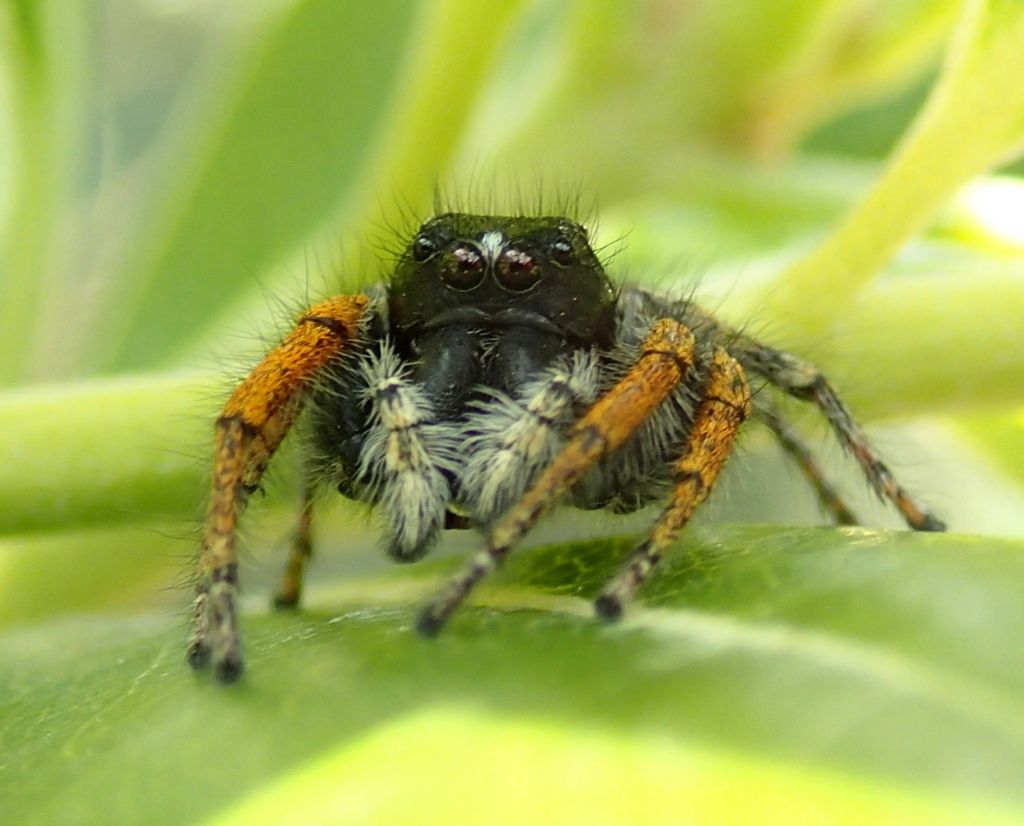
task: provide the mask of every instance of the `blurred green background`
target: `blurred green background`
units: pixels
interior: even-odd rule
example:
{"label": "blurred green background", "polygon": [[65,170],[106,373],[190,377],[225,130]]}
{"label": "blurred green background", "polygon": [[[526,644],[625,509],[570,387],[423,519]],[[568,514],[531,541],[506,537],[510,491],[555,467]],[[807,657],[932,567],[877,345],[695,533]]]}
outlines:
{"label": "blurred green background", "polygon": [[[1024,5],[1018,0],[618,0],[247,0],[7,0],[0,8],[0,811],[4,823],[403,822],[1019,822],[1024,813],[1024,472]],[[306,301],[380,279],[397,241],[438,203],[470,210],[576,209],[590,220],[616,279],[695,295],[724,318],[823,365],[903,480],[950,523],[950,536],[911,536],[871,495],[812,413],[791,409],[868,528],[829,528],[804,483],[762,433],[751,427],[717,492],[621,628],[591,622],[587,602],[652,517],[554,515],[440,640],[427,644],[408,629],[414,611],[477,541],[458,535],[415,570],[383,564],[371,515],[331,502],[319,526],[308,610],[286,617],[265,610],[289,534],[295,496],[287,451],[246,520],[244,574],[249,677],[227,692],[187,673],[183,661],[185,587],[207,483],[210,422],[234,382],[271,345]]]}

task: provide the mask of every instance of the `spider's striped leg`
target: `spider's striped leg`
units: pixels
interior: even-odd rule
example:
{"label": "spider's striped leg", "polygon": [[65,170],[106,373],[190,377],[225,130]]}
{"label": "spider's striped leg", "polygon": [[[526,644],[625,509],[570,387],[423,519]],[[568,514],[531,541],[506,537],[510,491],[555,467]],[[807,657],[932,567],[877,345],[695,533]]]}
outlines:
{"label": "spider's striped leg", "polygon": [[298,605],[301,597],[304,572],[312,552],[312,541],[313,495],[312,484],[307,478],[302,485],[298,522],[291,542],[279,590],[274,598],[274,607],[282,609],[293,608]]}
{"label": "spider's striped leg", "polygon": [[649,535],[635,550],[628,564],[595,601],[595,610],[601,618],[611,621],[619,618],[624,604],[645,579],[660,559],[664,550],[672,541],[707,497],[728,458],[741,425],[750,415],[750,391],[741,365],[720,347],[715,351],[701,401],[694,415],[694,421],[682,453],[673,468],[676,482],[671,498]]}
{"label": "spider's striped leg", "polygon": [[260,477],[295,418],[309,384],[320,370],[350,348],[357,335],[369,301],[364,295],[335,297],[311,308],[301,316],[295,330],[257,366],[234,392],[217,421],[212,490],[201,546],[194,611],[194,628],[188,651],[188,661],[197,669],[212,661],[218,679],[230,683],[242,675],[243,663],[236,616],[237,574],[236,533],[237,520],[248,493],[259,486]]}
{"label": "spider's striped leg", "polygon": [[813,403],[826,418],[840,442],[855,458],[872,487],[880,497],[893,503],[911,528],[922,531],[945,531],[945,524],[919,503],[896,481],[891,471],[881,459],[847,406],[817,367],[790,354],[767,347],[745,337],[739,337],[735,343],[733,351],[748,370],[754,371],[793,397]]}
{"label": "spider's striped leg", "polygon": [[843,500],[839,493],[825,477],[810,450],[795,432],[792,427],[778,412],[773,405],[759,402],[755,407],[756,418],[764,423],[771,431],[781,447],[795,462],[813,487],[821,504],[833,517],[836,523],[842,525],[852,525],[859,524],[856,517]]}
{"label": "spider's striped leg", "polygon": [[517,503],[498,520],[490,532],[485,550],[476,556],[464,572],[452,580],[447,588],[420,615],[417,628],[426,636],[438,633],[451,614],[480,580],[500,563],[511,548],[535,523],[548,506],[573,485],[593,464],[623,443],[679,384],[693,365],[695,343],[693,335],[685,326],[675,320],[663,319],[654,324],[643,343],[640,357],[626,376],[592,406],[588,412],[573,428],[563,449]]}

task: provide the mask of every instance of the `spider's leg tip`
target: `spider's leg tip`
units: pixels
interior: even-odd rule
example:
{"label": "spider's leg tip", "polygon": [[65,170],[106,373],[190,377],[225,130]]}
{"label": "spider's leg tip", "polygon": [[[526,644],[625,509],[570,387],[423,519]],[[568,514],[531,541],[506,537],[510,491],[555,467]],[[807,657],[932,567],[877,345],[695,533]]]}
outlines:
{"label": "spider's leg tip", "polygon": [[215,665],[215,675],[217,679],[221,684],[228,685],[235,683],[240,679],[244,672],[244,663],[240,654],[234,653],[226,656]]}
{"label": "spider's leg tip", "polygon": [[934,516],[926,513],[922,522],[916,529],[920,531],[933,532],[943,532],[947,531],[947,527],[946,523]]}
{"label": "spider's leg tip", "polygon": [[200,670],[208,666],[211,654],[209,646],[202,642],[194,642],[189,647],[186,654],[186,661],[193,670]]}
{"label": "spider's leg tip", "polygon": [[594,600],[594,606],[595,612],[598,618],[605,622],[610,623],[618,621],[621,617],[623,613],[623,605],[620,598],[610,593],[603,593]]}
{"label": "spider's leg tip", "polygon": [[417,632],[422,636],[428,638],[433,638],[437,636],[445,625],[445,619],[429,608],[422,611],[417,618],[416,625]]}
{"label": "spider's leg tip", "polygon": [[273,608],[276,610],[293,610],[297,608],[299,603],[299,596],[296,594],[280,593],[273,598]]}

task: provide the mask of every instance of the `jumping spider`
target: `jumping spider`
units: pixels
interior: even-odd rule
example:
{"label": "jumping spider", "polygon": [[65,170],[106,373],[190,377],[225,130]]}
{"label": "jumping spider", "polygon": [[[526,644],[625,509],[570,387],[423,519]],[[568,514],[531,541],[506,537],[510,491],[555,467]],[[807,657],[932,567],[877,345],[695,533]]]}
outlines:
{"label": "jumping spider", "polygon": [[396,561],[411,562],[425,555],[443,528],[474,526],[486,535],[486,547],[419,615],[418,629],[436,635],[477,582],[492,570],[553,502],[626,512],[656,500],[668,500],[663,512],[620,573],[595,599],[598,616],[613,621],[711,490],[745,421],[752,415],[762,420],[795,459],[839,522],[853,518],[764,392],[752,399],[747,374],[819,409],[878,495],[892,502],[913,530],[944,530],[943,524],[909,496],[895,480],[826,378],[811,364],[727,328],[689,301],[669,300],[636,287],[613,287],[582,226],[564,217],[513,217],[447,213],[427,221],[411,239],[387,283],[359,295],[335,296],[304,311],[293,331],[238,386],[217,421],[213,487],[201,550],[189,662],[198,669],[212,661],[219,680],[233,682],[244,670],[235,609],[237,585],[236,524],[240,511],[302,407],[311,447],[302,519],[277,603],[296,605],[308,552],[312,480],[327,481],[348,497],[372,502],[385,514],[389,553]]}

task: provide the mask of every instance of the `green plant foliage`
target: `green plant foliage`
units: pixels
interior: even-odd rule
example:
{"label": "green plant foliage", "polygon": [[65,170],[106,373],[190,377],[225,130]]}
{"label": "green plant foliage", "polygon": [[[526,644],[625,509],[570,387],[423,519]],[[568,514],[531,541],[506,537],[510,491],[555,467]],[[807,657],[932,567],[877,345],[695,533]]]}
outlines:
{"label": "green plant foliage", "polygon": [[[785,3],[640,0],[381,0],[369,4],[320,0],[107,0],[79,5],[43,0],[0,5],[0,822],[7,823],[679,822],[998,823],[1024,820],[1024,662],[1015,649],[1024,626],[1024,183],[989,173],[1018,156],[1024,139],[1024,6],[1017,0],[800,0]],[[409,630],[413,614],[462,557],[381,572],[372,520],[346,508],[322,518],[308,611],[273,616],[260,609],[292,520],[287,454],[276,461],[277,481],[246,517],[244,570],[248,677],[228,691],[183,666],[185,588],[208,474],[210,422],[229,389],[309,299],[377,279],[401,231],[430,214],[435,187],[447,204],[476,210],[599,205],[592,227],[616,278],[689,293],[735,324],[817,360],[872,429],[896,469],[959,533],[933,537],[886,530],[716,524],[715,513],[785,521],[802,489],[753,430],[730,465],[730,475],[620,627],[596,624],[588,603],[631,544],[613,518],[546,522],[547,546],[519,552],[440,639],[426,643]],[[829,441],[822,461],[872,523],[885,521]],[[477,540],[464,534],[449,542],[467,553]]]}
{"label": "green plant foliage", "polygon": [[180,625],[172,618],[56,620],[0,637],[5,692],[3,741],[20,759],[5,771],[2,799],[14,822],[269,822],[292,806],[304,822],[400,822],[414,811],[426,822],[530,822],[530,813],[546,809],[553,822],[616,797],[602,790],[606,781],[622,795],[615,809],[627,822],[671,822],[682,813],[759,819],[760,807],[781,807],[766,822],[786,822],[786,812],[849,823],[870,812],[883,822],[1007,822],[1024,808],[1019,779],[1024,769],[1024,671],[1011,643],[1024,631],[1024,547],[1017,543],[851,530],[768,530],[755,526],[694,531],[649,587],[646,600],[621,627],[604,627],[591,618],[586,601],[630,548],[626,539],[567,544],[520,553],[444,637],[426,642],[410,631],[412,612],[452,566],[438,563],[314,594],[313,608],[300,616],[250,614],[245,625],[254,679],[228,691],[181,668]]}
{"label": "green plant foliage", "polygon": [[[109,363],[120,368],[150,364],[188,330],[179,321],[186,314],[198,324],[251,281],[253,274],[291,249],[357,180],[373,134],[380,126],[410,17],[409,4],[401,0],[356,4],[303,0],[267,16],[264,31],[250,41],[243,78],[235,78],[217,97],[218,112],[200,106],[194,117],[219,120],[199,149],[191,147],[165,205],[158,209],[150,247],[142,249],[143,259],[126,261],[132,272],[123,279],[132,299],[119,294],[97,321],[106,331],[100,346],[115,351]],[[338,48],[337,31],[347,31],[346,48]]]}
{"label": "green plant foliage", "polygon": [[[925,106],[895,154],[886,173],[827,241],[781,276],[762,303],[785,307],[784,314],[815,330],[825,329],[860,285],[869,282],[910,233],[918,229],[967,179],[1024,148],[1024,102],[1013,91],[1013,79],[1024,73],[1024,7],[1012,0],[975,0],[965,3],[963,16],[947,56],[946,65]],[[834,299],[833,312],[794,310],[798,297],[826,282]],[[965,139],[962,129],[970,123],[970,137]]]}

